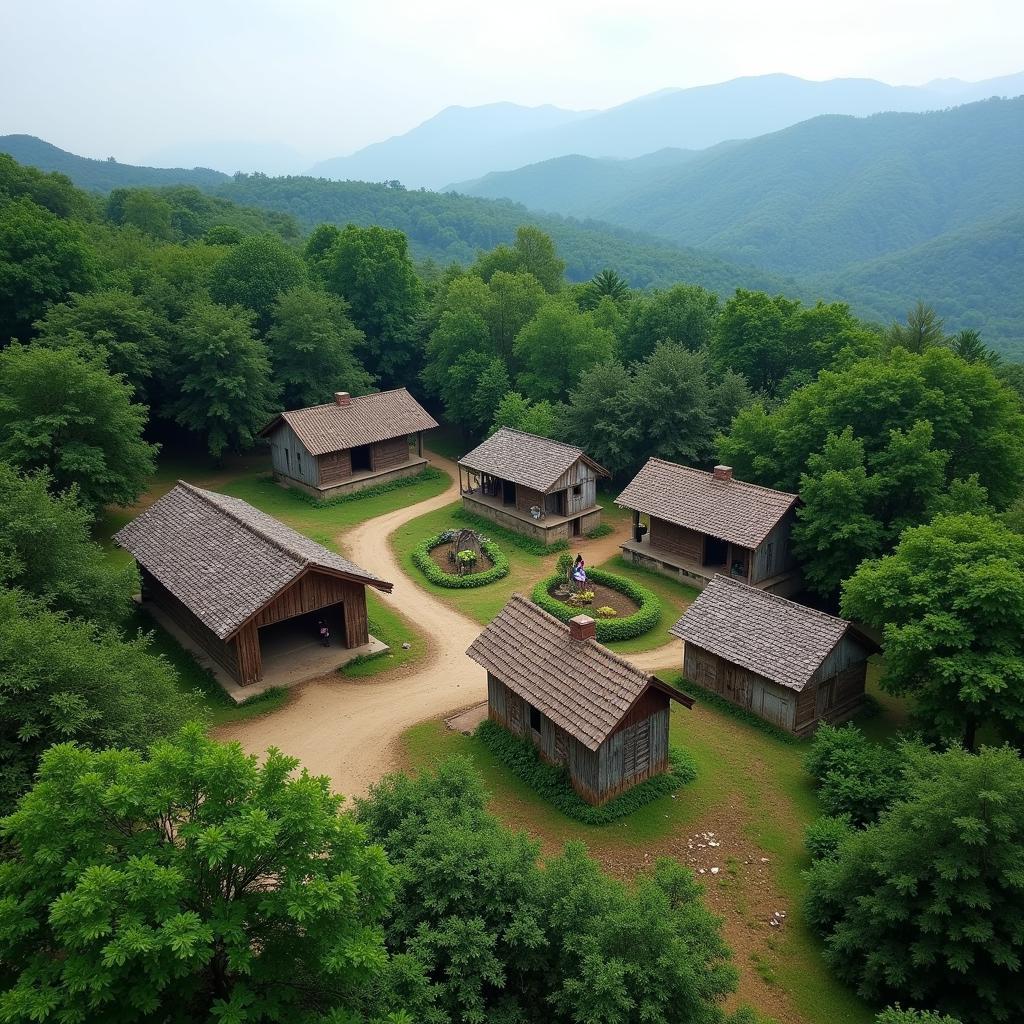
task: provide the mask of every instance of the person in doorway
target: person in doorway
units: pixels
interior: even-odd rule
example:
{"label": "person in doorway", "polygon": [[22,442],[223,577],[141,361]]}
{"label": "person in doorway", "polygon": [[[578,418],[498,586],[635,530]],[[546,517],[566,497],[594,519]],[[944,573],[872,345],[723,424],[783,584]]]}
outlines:
{"label": "person in doorway", "polygon": [[319,636],[322,647],[330,647],[330,632],[326,623],[321,619],[318,624],[319,628]]}

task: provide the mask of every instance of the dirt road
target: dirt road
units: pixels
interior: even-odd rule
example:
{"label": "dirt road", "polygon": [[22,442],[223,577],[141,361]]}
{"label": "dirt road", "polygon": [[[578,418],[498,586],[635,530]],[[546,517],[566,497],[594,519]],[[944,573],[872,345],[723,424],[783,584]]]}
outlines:
{"label": "dirt road", "polygon": [[[486,675],[464,652],[482,627],[416,586],[399,566],[387,541],[391,533],[409,521],[458,499],[457,471],[454,463],[431,453],[431,462],[451,475],[454,483],[438,496],[362,523],[337,538],[347,555],[359,565],[395,584],[392,595],[379,595],[413,621],[429,647],[426,655],[407,670],[381,679],[347,680],[334,675],[297,686],[287,706],[269,715],[217,728],[217,738],[240,741],[246,749],[259,754],[272,745],[299,759],[312,773],[330,776],[337,791],[350,796],[364,795],[370,785],[399,763],[397,744],[402,733],[413,725],[486,699]],[[675,644],[630,657],[635,663],[649,670],[673,665],[678,655]],[[590,551],[591,560],[598,561],[617,550],[616,538],[603,538],[609,553]]]}

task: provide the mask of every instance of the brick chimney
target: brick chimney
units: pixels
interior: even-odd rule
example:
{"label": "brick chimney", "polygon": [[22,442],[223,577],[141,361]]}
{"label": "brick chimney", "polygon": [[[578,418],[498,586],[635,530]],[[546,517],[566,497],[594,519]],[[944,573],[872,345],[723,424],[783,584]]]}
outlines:
{"label": "brick chimney", "polygon": [[588,640],[596,638],[596,627],[595,620],[589,616],[581,614],[576,616],[569,620],[570,635],[571,639],[577,642],[584,642]]}
{"label": "brick chimney", "polygon": [[724,481],[730,481],[733,477],[733,470],[731,466],[719,465],[715,465],[713,472],[714,479]]}
{"label": "brick chimney", "polygon": [[341,391],[334,394],[334,400],[337,405],[346,407],[351,405],[351,398],[350,393]]}

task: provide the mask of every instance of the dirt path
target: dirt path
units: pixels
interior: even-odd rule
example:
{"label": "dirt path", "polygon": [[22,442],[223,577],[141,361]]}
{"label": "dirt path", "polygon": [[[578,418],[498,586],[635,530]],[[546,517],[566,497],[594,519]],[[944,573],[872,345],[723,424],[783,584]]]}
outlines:
{"label": "dirt path", "polygon": [[389,534],[409,521],[458,499],[457,471],[454,463],[431,453],[431,462],[454,477],[451,487],[435,497],[361,523],[338,538],[348,556],[359,565],[394,584],[393,594],[379,596],[412,620],[429,645],[428,653],[405,672],[362,682],[331,676],[298,686],[288,704],[273,714],[228,725],[216,730],[217,738],[239,740],[247,750],[260,754],[272,745],[297,758],[313,773],[329,775],[337,791],[350,796],[364,795],[371,784],[398,765],[396,745],[401,734],[413,724],[486,699],[486,673],[463,653],[480,631],[479,625],[415,586],[398,564],[388,542]]}

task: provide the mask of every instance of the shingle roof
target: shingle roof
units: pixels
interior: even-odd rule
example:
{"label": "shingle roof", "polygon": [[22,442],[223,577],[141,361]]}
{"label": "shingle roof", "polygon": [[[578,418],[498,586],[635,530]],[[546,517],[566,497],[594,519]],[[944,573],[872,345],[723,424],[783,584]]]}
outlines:
{"label": "shingle roof", "polygon": [[542,492],[546,491],[579,460],[583,460],[601,476],[609,476],[608,472],[577,447],[503,426],[498,431],[460,459],[459,464],[467,468],[497,476]]}
{"label": "shingle roof", "polygon": [[261,436],[267,436],[283,421],[291,427],[304,446],[315,456],[385,440],[437,427],[438,423],[413,397],[404,387],[393,390],[352,398],[348,407],[332,403],[283,412],[261,431]]}
{"label": "shingle roof", "polygon": [[744,547],[756,548],[800,498],[796,495],[734,479],[719,480],[711,473],[651,457],[646,464],[616,499],[617,504]]}
{"label": "shingle roof", "polygon": [[115,534],[115,540],[222,640],[227,638],[281,590],[309,568],[322,569],[389,592],[393,586],[239,499],[219,494],[181,481],[175,487]]}
{"label": "shingle roof", "polygon": [[[673,635],[782,685],[800,691],[851,626],[849,622],[748,585],[724,575],[717,575],[670,630]],[[857,641],[870,651],[878,649],[872,642],[858,633]]]}
{"label": "shingle roof", "polygon": [[690,701],[682,693],[677,696],[661,681],[638,668],[592,639],[581,642],[571,639],[569,627],[521,595],[514,593],[506,605],[470,646],[466,654],[588,748],[596,751],[639,697],[652,684],[685,704]]}

